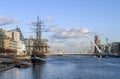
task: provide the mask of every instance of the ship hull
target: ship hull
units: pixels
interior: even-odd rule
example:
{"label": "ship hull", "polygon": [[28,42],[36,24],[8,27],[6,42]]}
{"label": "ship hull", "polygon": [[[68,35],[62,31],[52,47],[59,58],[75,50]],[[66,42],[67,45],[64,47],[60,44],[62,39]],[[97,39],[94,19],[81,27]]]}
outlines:
{"label": "ship hull", "polygon": [[32,55],[31,60],[33,64],[39,64],[45,62],[46,62],[46,58],[44,57],[45,58],[37,56],[33,55],[35,56]]}

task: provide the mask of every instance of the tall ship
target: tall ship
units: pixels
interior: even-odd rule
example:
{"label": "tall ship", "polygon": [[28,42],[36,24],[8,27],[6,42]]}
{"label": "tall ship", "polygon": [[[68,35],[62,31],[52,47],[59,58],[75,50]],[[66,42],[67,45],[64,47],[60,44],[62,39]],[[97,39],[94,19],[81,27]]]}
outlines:
{"label": "tall ship", "polygon": [[46,60],[46,55],[44,54],[46,54],[48,49],[46,48],[48,48],[47,41],[47,40],[42,38],[42,27],[44,26],[42,21],[38,19],[40,18],[38,16],[37,18],[37,22],[34,22],[35,29],[35,33],[36,37],[34,40],[33,47],[32,45],[33,48],[31,57],[32,63],[34,63],[39,62],[37,63],[41,62],[45,62]]}

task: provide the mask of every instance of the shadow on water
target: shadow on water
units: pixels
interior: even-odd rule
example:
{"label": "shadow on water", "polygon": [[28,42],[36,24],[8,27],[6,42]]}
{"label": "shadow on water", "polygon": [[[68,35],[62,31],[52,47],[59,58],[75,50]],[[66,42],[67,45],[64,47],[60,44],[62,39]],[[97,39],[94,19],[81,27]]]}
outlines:
{"label": "shadow on water", "polygon": [[42,75],[43,70],[42,70],[44,66],[45,62],[44,64],[43,62],[38,64],[33,64],[33,69],[32,67],[33,71],[33,79],[42,79],[41,75]]}

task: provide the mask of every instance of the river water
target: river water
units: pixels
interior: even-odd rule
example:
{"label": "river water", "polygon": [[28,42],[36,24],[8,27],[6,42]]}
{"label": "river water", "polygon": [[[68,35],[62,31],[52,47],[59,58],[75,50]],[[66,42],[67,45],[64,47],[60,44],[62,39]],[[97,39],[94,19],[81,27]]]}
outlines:
{"label": "river water", "polygon": [[35,65],[28,68],[15,68],[1,72],[0,73],[0,79],[120,79],[120,58],[97,58],[90,56],[73,55],[70,55],[66,56],[54,56],[48,57],[46,62],[39,65]]}

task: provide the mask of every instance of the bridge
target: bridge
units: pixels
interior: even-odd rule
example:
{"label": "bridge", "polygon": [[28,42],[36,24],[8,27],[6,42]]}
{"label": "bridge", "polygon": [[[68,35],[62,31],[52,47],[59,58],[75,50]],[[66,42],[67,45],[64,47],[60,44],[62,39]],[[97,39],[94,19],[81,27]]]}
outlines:
{"label": "bridge", "polygon": [[80,53],[49,53],[45,55],[48,56],[56,56],[69,55],[80,55]]}
{"label": "bridge", "polygon": [[107,54],[103,53],[99,54],[85,53],[63,53],[65,54],[59,53],[50,53],[45,55],[48,57],[51,56],[58,56],[71,55],[83,55],[88,56],[101,57],[99,58],[106,57],[111,57],[120,58],[120,56],[118,55],[111,54]]}

